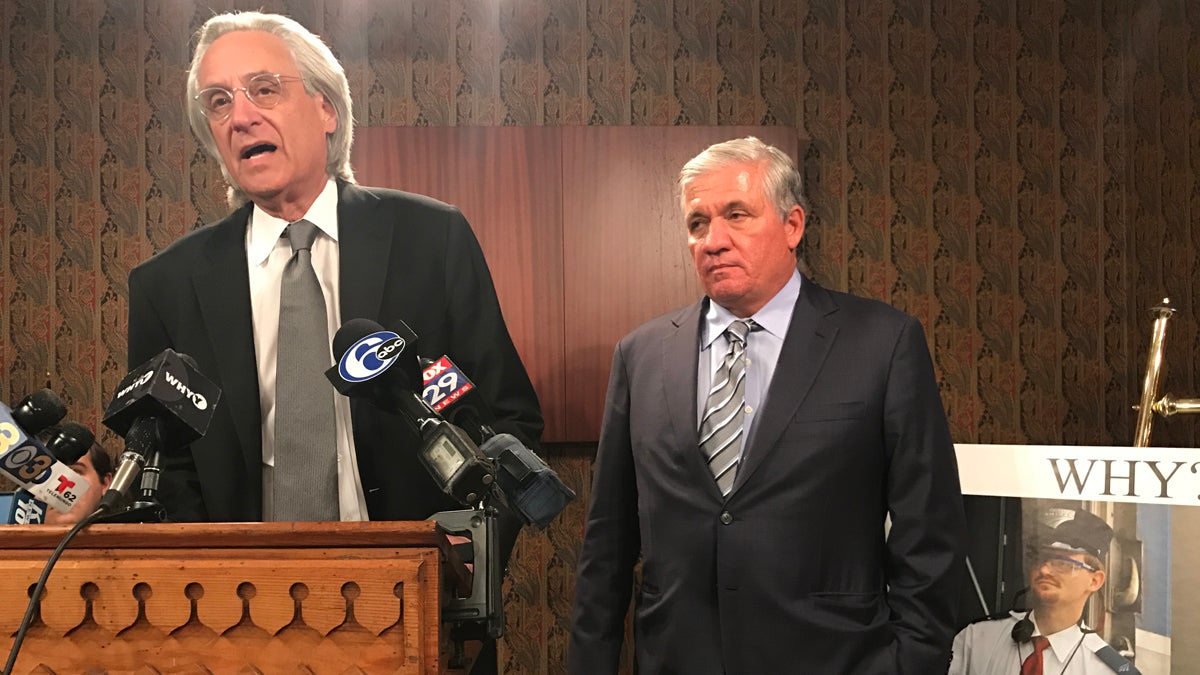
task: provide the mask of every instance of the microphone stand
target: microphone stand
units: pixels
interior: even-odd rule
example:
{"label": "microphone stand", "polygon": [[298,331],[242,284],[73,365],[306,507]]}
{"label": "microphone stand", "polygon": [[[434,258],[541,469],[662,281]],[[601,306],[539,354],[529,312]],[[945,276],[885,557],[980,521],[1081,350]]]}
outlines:
{"label": "microphone stand", "polygon": [[450,626],[450,635],[455,647],[455,655],[451,660],[451,667],[465,667],[463,643],[467,640],[479,640],[496,639],[502,635],[504,626],[502,576],[504,571],[500,553],[499,515],[496,507],[490,504],[488,499],[476,508],[435,513],[430,518],[438,523],[447,533],[469,537],[472,549],[471,593],[468,597],[449,597],[442,609],[442,620]]}
{"label": "microphone stand", "polygon": [[159,503],[156,496],[161,472],[160,453],[156,448],[150,452],[146,464],[141,473],[140,491],[139,499],[127,504],[122,508],[107,514],[99,518],[98,522],[121,523],[166,522],[166,509]]}

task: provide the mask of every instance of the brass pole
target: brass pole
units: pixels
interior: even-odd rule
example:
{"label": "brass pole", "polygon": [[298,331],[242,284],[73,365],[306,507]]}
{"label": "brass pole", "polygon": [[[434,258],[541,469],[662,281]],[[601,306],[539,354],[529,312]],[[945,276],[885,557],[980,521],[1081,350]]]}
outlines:
{"label": "brass pole", "polygon": [[1178,398],[1169,393],[1153,404],[1154,411],[1160,415],[1167,417],[1177,414],[1196,413],[1200,413],[1200,398]]}
{"label": "brass pole", "polygon": [[1135,408],[1138,412],[1138,416],[1133,447],[1148,447],[1150,438],[1154,411],[1154,404],[1158,389],[1162,368],[1165,337],[1167,322],[1175,311],[1170,305],[1169,298],[1164,298],[1161,304],[1150,310],[1155,317],[1140,402]]}

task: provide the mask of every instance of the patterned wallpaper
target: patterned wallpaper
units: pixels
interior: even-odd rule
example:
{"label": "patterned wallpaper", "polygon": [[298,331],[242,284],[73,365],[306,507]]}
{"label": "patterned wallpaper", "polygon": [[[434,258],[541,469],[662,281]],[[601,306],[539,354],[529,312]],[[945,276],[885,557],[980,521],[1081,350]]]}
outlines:
{"label": "patterned wallpaper", "polygon": [[[183,0],[8,0],[0,4],[0,298],[0,398],[8,402],[47,384],[66,399],[73,416],[92,427],[124,372],[126,276],[130,268],[176,238],[225,212],[220,174],[190,136],[182,110],[190,34],[213,11],[260,8],[287,13],[326,37],[348,71],[361,125],[790,125],[799,129],[810,214],[805,260],[822,283],[889,301],[919,317],[927,329],[955,439],[963,442],[1128,444],[1150,330],[1148,308],[1168,293],[1179,312],[1169,328],[1166,390],[1200,397],[1200,3],[1183,0],[341,0],[231,2]],[[524,536],[509,584],[509,633],[501,653],[510,673],[560,673],[583,507],[576,504],[547,533]],[[560,472],[586,496],[590,447],[558,447],[547,453]],[[1200,424],[1184,416],[1156,423],[1156,445],[1196,446]]]}

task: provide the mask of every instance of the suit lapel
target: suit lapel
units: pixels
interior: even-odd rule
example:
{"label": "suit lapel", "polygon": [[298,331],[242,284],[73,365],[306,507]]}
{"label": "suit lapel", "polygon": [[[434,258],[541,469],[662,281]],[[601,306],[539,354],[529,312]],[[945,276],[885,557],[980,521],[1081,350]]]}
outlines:
{"label": "suit lapel", "polygon": [[354,185],[339,181],[338,219],[340,268],[340,296],[341,322],[356,318],[372,319],[384,323],[398,318],[379,316],[386,278],[394,228],[391,223],[381,222],[378,212],[379,200],[375,195]]}
{"label": "suit lapel", "polygon": [[694,480],[703,485],[717,501],[723,498],[699,448],[699,422],[697,418],[697,397],[700,336],[699,328],[705,300],[682,310],[671,320],[675,328],[664,337],[662,344],[662,356],[667,414],[678,442],[674,446],[682,453],[681,464],[689,473],[695,474]]}
{"label": "suit lapel", "polygon": [[215,374],[221,384],[223,405],[230,411],[252,483],[261,482],[261,441],[259,394],[253,337],[248,270],[245,243],[245,233],[251,208],[248,204],[214,226],[214,232],[192,277],[193,290],[196,295],[218,370]]}
{"label": "suit lapel", "polygon": [[699,347],[698,324],[702,303],[698,303],[682,310],[671,320],[674,328],[665,335],[661,345],[667,413],[673,427],[676,437],[680,439],[680,447],[698,447],[698,431],[696,421],[697,354]]}
{"label": "suit lapel", "polygon": [[778,440],[809,392],[839,331],[826,317],[838,310],[830,294],[805,277],[797,301],[767,395],[766,401],[751,435],[747,439],[733,489],[733,494],[747,481],[770,453],[774,451]]}

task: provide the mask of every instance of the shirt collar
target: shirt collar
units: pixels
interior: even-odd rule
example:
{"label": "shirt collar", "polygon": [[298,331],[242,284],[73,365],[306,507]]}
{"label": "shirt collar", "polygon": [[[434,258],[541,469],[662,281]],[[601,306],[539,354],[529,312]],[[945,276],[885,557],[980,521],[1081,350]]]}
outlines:
{"label": "shirt collar", "polygon": [[[803,279],[797,270],[793,270],[792,276],[781,290],[750,318],[764,330],[782,340],[786,337]],[[702,338],[701,351],[708,349],[733,321],[737,319],[730,311],[709,299],[704,319],[704,331]]]}
{"label": "shirt collar", "polygon": [[[1070,654],[1078,647],[1084,635],[1080,624],[1072,624],[1072,625],[1051,635],[1045,636],[1049,642],[1049,647],[1060,662],[1064,662],[1070,658]],[[1035,614],[1031,613],[1031,620],[1034,624],[1035,628],[1034,636],[1042,635],[1040,627],[1038,627]]]}
{"label": "shirt collar", "polygon": [[[289,222],[271,215],[255,205],[251,217],[251,224],[248,232],[247,253],[250,264],[261,265],[266,262]],[[338,240],[337,204],[338,198],[336,182],[330,178],[321,192],[305,214],[303,219],[313,223],[317,228],[335,241]]]}

